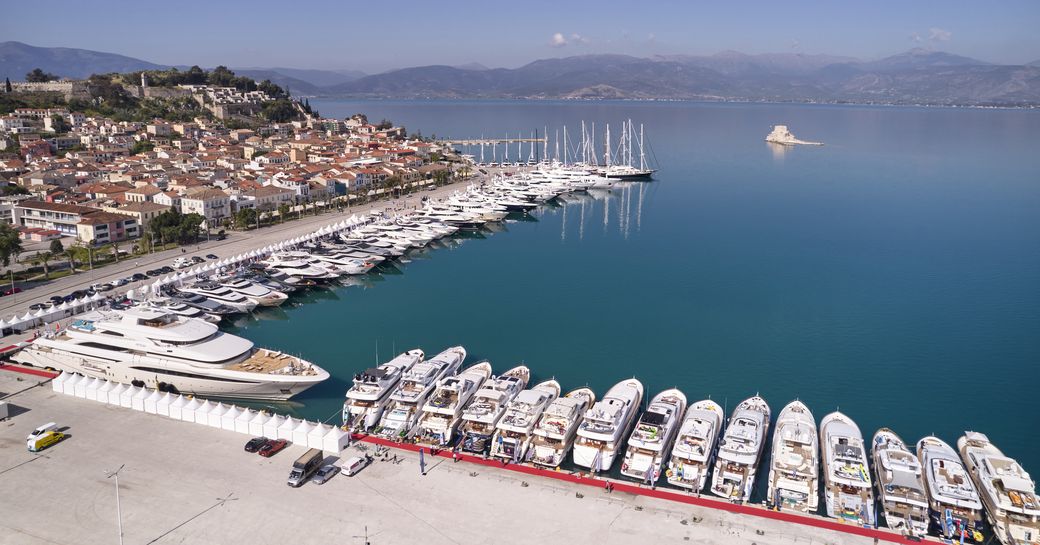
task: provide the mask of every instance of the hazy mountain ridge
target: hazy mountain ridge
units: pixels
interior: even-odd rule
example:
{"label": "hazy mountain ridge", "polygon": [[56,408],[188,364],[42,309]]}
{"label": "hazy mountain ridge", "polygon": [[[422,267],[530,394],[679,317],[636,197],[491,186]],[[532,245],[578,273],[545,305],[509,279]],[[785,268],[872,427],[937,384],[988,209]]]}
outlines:
{"label": "hazy mountain ridge", "polygon": [[[1040,105],[1040,60],[1026,65],[1001,65],[943,52],[918,48],[882,59],[865,61],[849,57],[787,53],[750,55],[729,50],[710,56],[660,55],[649,58],[612,54],[599,54],[537,60],[515,69],[490,68],[474,63],[459,66],[437,65],[411,67],[368,76],[358,72],[283,68],[239,68],[237,73],[287,86],[295,95],[352,98],[519,98],[555,99],[565,98],[717,100],[973,105]],[[166,68],[159,65],[119,55],[66,48],[38,48],[15,42],[0,43],[0,74],[19,80],[35,66],[66,77],[84,77],[90,73]]]}

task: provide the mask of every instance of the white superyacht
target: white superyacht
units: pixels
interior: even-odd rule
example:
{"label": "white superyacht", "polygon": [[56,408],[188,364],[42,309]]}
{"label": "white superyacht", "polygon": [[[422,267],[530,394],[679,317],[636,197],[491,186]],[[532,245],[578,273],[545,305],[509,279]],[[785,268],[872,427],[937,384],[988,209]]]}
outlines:
{"label": "white superyacht", "polygon": [[622,442],[633,426],[643,397],[644,388],[641,382],[634,378],[622,381],[611,388],[603,398],[586,411],[577,433],[577,439],[573,447],[573,460],[576,465],[588,468],[594,472],[610,470]]}
{"label": "white superyacht", "polygon": [[958,449],[975,484],[985,507],[989,524],[997,538],[1003,545],[1040,543],[1040,502],[1035,491],[1036,484],[1018,462],[1006,456],[981,433],[968,431],[957,441]]}
{"label": "white superyacht", "polygon": [[788,510],[794,510],[809,513],[816,513],[818,506],[818,486],[819,454],[817,428],[813,415],[805,404],[796,400],[785,406],[778,416],[773,437],[773,447],[768,480],[767,503]]}
{"label": "white superyacht", "polygon": [[376,429],[377,434],[384,437],[402,439],[407,438],[413,431],[420,409],[434,389],[437,381],[446,376],[455,375],[466,356],[466,351],[461,345],[447,349],[428,360],[417,363],[404,373],[398,386],[391,395],[390,402],[383,414]]}
{"label": "white superyacht", "polygon": [[859,428],[849,417],[839,412],[833,412],[824,417],[820,425],[820,434],[823,468],[823,487],[827,516],[859,524],[870,525],[875,523],[875,515],[871,481],[863,438]]}
{"label": "white superyacht", "polygon": [[552,402],[541,415],[534,429],[531,443],[529,461],[539,466],[550,468],[556,468],[560,466],[575,440],[577,429],[586,410],[594,404],[596,397],[591,388],[583,387],[572,391]]}
{"label": "white superyacht", "polygon": [[507,406],[505,414],[499,422],[491,443],[491,456],[514,462],[524,461],[533,436],[533,430],[540,417],[547,407],[559,397],[561,389],[557,380],[547,380],[519,393],[513,401]]}
{"label": "white superyacht", "polygon": [[401,354],[389,361],[374,368],[370,368],[354,376],[352,387],[347,391],[342,416],[344,426],[356,430],[368,430],[377,424],[394,390],[406,372],[424,359],[424,352],[420,349],[414,349]]}
{"label": "white superyacht", "polygon": [[286,400],[329,377],[325,370],[300,358],[267,349],[256,348],[251,341],[219,330],[216,325],[200,319],[183,317],[163,309],[136,307],[125,311],[93,311],[80,316],[64,329],[47,333],[13,356],[14,361],[37,367],[48,367],[122,383],[129,383],[175,393],[245,399]]}
{"label": "white superyacht", "polygon": [[711,399],[695,402],[687,411],[671,454],[666,472],[668,484],[698,492],[704,489],[717,447],[725,417],[723,408]]}
{"label": "white superyacht", "polygon": [[979,542],[984,542],[985,524],[981,499],[963,463],[956,452],[945,442],[934,436],[927,436],[917,442],[917,454],[923,468],[928,495],[930,519],[934,530],[943,538]]}
{"label": "white superyacht", "polygon": [[687,403],[687,398],[680,390],[674,388],[658,393],[651,401],[647,408],[640,416],[628,440],[628,446],[622,462],[621,471],[622,475],[635,479],[649,482],[652,486],[662,474],[662,467],[671,449],[672,444],[680,427]]}
{"label": "white superyacht", "polygon": [[462,449],[468,452],[482,454],[488,450],[490,440],[497,424],[504,414],[507,406],[526,386],[530,376],[530,371],[525,365],[519,365],[498,376],[489,379],[473,397],[469,405],[465,407],[461,432],[462,440]]}
{"label": "white superyacht", "polygon": [[487,361],[481,361],[469,367],[457,375],[446,377],[438,381],[436,389],[423,406],[418,422],[417,443],[433,447],[446,447],[453,444],[461,419],[463,409],[492,373],[492,365]]}
{"label": "white superyacht", "polygon": [[909,536],[923,537],[927,534],[929,522],[928,513],[928,504],[922,468],[917,457],[911,453],[902,439],[889,428],[881,428],[874,436],[872,442],[872,454],[875,476],[875,483],[879,501],[888,528]]}
{"label": "white superyacht", "polygon": [[751,494],[757,470],[763,453],[770,421],[770,408],[764,399],[758,396],[754,396],[743,401],[735,408],[720,443],[712,480],[711,493],[730,500],[747,501]]}

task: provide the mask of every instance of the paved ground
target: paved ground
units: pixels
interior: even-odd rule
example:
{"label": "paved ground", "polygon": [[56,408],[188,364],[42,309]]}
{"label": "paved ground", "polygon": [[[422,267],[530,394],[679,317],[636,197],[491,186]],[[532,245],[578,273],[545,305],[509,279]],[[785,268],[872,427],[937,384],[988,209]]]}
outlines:
{"label": "paved ground", "polygon": [[[5,400],[15,405],[15,416],[0,427],[0,545],[117,543],[115,484],[104,472],[126,464],[119,478],[125,543],[259,544],[364,543],[366,527],[371,544],[516,544],[533,543],[611,544],[650,543],[803,544],[871,543],[863,538],[619,493],[613,494],[539,477],[525,477],[505,470],[434,459],[426,476],[420,476],[416,456],[404,452],[401,463],[377,462],[352,479],[339,475],[322,487],[309,483],[296,490],[284,485],[291,463],[305,449],[294,446],[268,460],[242,451],[246,436],[53,393],[48,383],[36,388],[35,379],[0,371],[0,393],[13,394]],[[42,453],[33,455],[25,450],[24,436],[35,427],[50,420],[68,428],[71,438]]]}

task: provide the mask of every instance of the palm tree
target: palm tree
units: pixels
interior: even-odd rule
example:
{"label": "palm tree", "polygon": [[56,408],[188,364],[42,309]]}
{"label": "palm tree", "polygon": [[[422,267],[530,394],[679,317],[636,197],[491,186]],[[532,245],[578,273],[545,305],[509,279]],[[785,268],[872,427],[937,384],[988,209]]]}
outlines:
{"label": "palm tree", "polygon": [[42,265],[44,272],[44,280],[49,280],[49,261],[52,260],[55,256],[51,251],[47,251],[45,252],[37,252],[33,257],[31,262],[35,265]]}

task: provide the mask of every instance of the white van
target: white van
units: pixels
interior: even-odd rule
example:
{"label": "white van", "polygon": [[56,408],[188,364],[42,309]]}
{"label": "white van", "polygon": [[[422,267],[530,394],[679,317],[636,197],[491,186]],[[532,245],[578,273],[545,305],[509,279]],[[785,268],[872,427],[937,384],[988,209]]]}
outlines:
{"label": "white van", "polygon": [[27,438],[27,442],[34,441],[38,437],[44,434],[49,431],[57,431],[57,426],[55,422],[50,422],[39,427],[34,430],[29,434]]}
{"label": "white van", "polygon": [[343,462],[342,467],[342,472],[347,476],[352,476],[368,465],[368,459],[365,457],[352,457]]}
{"label": "white van", "polygon": [[177,269],[181,269],[192,265],[192,261],[185,257],[179,257],[173,261],[173,267]]}

